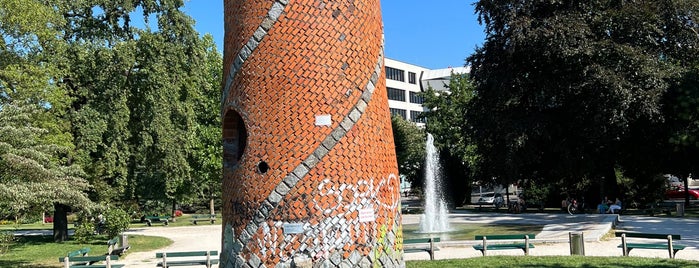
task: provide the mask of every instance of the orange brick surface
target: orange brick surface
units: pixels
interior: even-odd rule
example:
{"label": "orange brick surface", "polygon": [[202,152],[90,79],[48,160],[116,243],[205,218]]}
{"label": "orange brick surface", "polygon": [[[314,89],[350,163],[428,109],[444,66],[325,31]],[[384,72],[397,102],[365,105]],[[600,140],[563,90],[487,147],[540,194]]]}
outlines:
{"label": "orange brick surface", "polygon": [[[365,267],[377,265],[387,267],[402,266],[399,182],[383,70],[383,40],[379,0],[331,1],[308,0],[244,1],[225,1],[224,86],[222,104],[224,152],[223,207],[224,236],[223,240],[222,267],[259,266],[272,267],[306,259],[318,265]],[[330,119],[329,125],[317,124],[317,116]]]}

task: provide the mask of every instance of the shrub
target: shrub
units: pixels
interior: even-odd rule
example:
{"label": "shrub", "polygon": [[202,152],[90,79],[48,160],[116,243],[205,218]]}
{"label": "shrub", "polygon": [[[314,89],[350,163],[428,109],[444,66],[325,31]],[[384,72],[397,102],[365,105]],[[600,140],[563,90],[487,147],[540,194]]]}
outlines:
{"label": "shrub", "polygon": [[181,217],[183,214],[184,213],[180,210],[176,210],[175,213],[175,217]]}
{"label": "shrub", "polygon": [[83,222],[75,227],[74,239],[78,242],[82,244],[84,244],[93,239],[94,237],[95,230],[93,225],[88,222]]}
{"label": "shrub", "polygon": [[128,229],[130,224],[130,218],[128,214],[123,210],[118,208],[114,208],[108,210],[105,214],[105,227],[108,237],[110,238],[114,237],[118,235],[122,232]]}
{"label": "shrub", "polygon": [[1,255],[7,252],[12,244],[14,243],[14,235],[12,232],[8,231],[2,231],[4,232],[0,232],[0,255]]}
{"label": "shrub", "polygon": [[69,223],[73,223],[78,222],[80,217],[76,214],[75,213],[67,215],[67,220]]}

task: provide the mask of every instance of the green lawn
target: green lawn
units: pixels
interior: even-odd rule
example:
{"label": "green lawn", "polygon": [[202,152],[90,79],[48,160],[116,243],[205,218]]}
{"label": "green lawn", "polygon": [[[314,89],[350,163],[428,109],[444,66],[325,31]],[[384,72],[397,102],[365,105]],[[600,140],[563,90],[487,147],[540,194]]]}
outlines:
{"label": "green lawn", "polygon": [[406,268],[431,268],[454,267],[500,267],[504,268],[519,267],[579,267],[583,268],[630,267],[658,267],[662,268],[679,267],[699,267],[699,262],[683,260],[673,259],[630,257],[602,257],[580,256],[486,256],[463,259],[424,261],[410,261],[406,262]]}
{"label": "green lawn", "polygon": [[[38,268],[59,267],[64,267],[59,263],[58,258],[72,251],[85,247],[90,247],[91,251],[89,255],[102,255],[106,253],[107,249],[106,241],[109,240],[104,236],[97,236],[97,238],[85,244],[81,244],[75,241],[67,241],[63,243],[55,243],[51,236],[28,236],[26,237],[17,237],[18,241],[10,248],[9,252],[0,256],[0,267],[34,267]],[[131,247],[126,254],[136,252],[149,251],[165,247],[172,244],[172,240],[161,237],[134,235],[129,235],[128,240]]]}
{"label": "green lawn", "polygon": [[[70,240],[63,243],[54,243],[51,236],[37,236],[35,237],[17,237],[18,241],[13,246],[8,253],[0,255],[0,267],[35,267],[39,268],[56,267],[62,267],[58,261],[58,257],[63,256],[68,252],[76,250],[85,247],[90,247],[91,251],[90,255],[101,254],[105,254],[107,249],[106,242],[109,239],[105,236],[98,236],[93,240],[85,244],[80,244],[75,241]],[[149,236],[129,235],[128,241],[131,247],[127,253],[147,251],[165,247],[172,244],[172,240],[166,238]],[[192,214],[186,214],[176,218],[175,222],[170,221],[168,226],[164,226],[163,223],[155,222],[149,227],[144,223],[137,221],[131,223],[130,228],[164,228],[179,226],[196,226],[190,221]],[[31,230],[52,229],[53,224],[32,223],[34,224],[8,224],[0,225],[0,231]],[[198,222],[199,225],[212,225],[209,221]],[[221,219],[221,215],[219,214],[215,223],[220,225]],[[69,224],[69,228],[73,230],[73,224]]]}
{"label": "green lawn", "polygon": [[452,231],[443,233],[435,234],[422,233],[418,232],[419,224],[403,224],[403,234],[405,239],[433,237],[439,237],[443,241],[466,240],[473,240],[475,235],[500,234],[511,234],[538,233],[542,231],[544,225],[511,225],[497,224],[499,225],[482,224],[452,223],[451,225]]}
{"label": "green lawn", "polygon": [[[182,216],[176,217],[174,222],[169,220],[168,226],[195,226],[190,220],[194,214],[183,214]],[[130,228],[137,228],[148,227],[146,223],[142,223],[138,220],[131,223]],[[165,225],[161,222],[153,222],[150,228],[157,227],[162,227]],[[216,214],[216,220],[214,224],[221,224],[221,214]],[[210,221],[198,221],[197,225],[211,225]]]}

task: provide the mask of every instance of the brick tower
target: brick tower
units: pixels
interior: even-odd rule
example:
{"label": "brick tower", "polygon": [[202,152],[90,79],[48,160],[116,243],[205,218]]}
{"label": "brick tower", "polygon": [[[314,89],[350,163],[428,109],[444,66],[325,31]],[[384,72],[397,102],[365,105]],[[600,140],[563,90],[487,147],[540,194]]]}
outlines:
{"label": "brick tower", "polygon": [[380,0],[225,0],[224,86],[222,100],[224,154],[222,267],[289,267],[293,264],[299,267],[403,267],[399,182],[383,69],[383,42]]}

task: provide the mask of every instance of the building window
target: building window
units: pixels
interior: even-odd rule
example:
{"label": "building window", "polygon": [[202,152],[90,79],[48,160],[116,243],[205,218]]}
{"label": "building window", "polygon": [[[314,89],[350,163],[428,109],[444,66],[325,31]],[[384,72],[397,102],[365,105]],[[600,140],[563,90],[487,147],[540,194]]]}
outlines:
{"label": "building window", "polygon": [[426,121],[424,117],[420,117],[422,113],[421,111],[410,111],[410,117],[412,122],[419,123],[426,123]]}
{"label": "building window", "polygon": [[416,73],[412,72],[408,72],[409,79],[409,83],[412,84],[416,84]]}
{"label": "building window", "polygon": [[410,94],[410,102],[412,103],[419,104],[423,104],[424,100],[424,98],[420,93],[416,92],[409,92]]}
{"label": "building window", "polygon": [[405,94],[405,90],[398,89],[389,87],[387,87],[388,99],[390,100],[401,101],[405,102],[406,100]]}
{"label": "building window", "polygon": [[400,116],[404,119],[406,119],[406,110],[393,108],[390,108],[390,111],[392,116],[396,115]]}
{"label": "building window", "polygon": [[386,74],[386,78],[389,79],[398,81],[405,82],[404,75],[404,70],[402,70],[386,66],[385,68]]}

